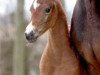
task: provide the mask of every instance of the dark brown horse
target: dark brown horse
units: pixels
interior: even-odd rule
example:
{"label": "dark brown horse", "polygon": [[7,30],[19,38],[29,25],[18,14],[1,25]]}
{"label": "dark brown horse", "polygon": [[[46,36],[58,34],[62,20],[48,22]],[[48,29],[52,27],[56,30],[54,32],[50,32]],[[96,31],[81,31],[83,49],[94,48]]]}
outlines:
{"label": "dark brown horse", "polygon": [[72,45],[74,45],[74,48],[78,50],[79,54],[84,58],[87,64],[87,68],[90,75],[100,75],[100,0],[77,0],[77,1],[74,11],[72,19],[71,30],[70,36],[71,38]]}

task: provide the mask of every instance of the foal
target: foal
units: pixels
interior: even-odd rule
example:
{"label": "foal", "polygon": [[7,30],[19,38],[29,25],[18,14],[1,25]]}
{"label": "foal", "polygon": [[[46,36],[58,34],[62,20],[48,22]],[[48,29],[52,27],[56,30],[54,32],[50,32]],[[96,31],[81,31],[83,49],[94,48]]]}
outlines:
{"label": "foal", "polygon": [[46,47],[41,58],[40,65],[40,74],[43,75],[82,75],[85,73],[82,73],[83,71],[79,62],[79,60],[76,56],[74,51],[70,46],[68,30],[67,24],[67,20],[65,16],[65,14],[62,7],[61,2],[60,0],[34,0],[34,1],[31,7],[32,19],[32,20],[28,26],[27,27],[25,33],[26,37],[29,42],[33,42],[41,35],[48,30],[48,42]]}

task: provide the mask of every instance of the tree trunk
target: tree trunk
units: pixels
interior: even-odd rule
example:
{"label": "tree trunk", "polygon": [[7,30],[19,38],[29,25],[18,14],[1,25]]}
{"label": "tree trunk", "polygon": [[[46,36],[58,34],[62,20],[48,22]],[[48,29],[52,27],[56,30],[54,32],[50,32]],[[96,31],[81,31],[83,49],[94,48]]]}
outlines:
{"label": "tree trunk", "polygon": [[13,63],[13,75],[25,75],[25,55],[26,53],[24,39],[24,32],[25,26],[24,13],[24,0],[17,0],[17,8],[15,17],[17,18],[15,18],[16,22],[16,29],[17,27],[16,31],[15,44],[14,51],[14,55],[13,58],[14,56]]}

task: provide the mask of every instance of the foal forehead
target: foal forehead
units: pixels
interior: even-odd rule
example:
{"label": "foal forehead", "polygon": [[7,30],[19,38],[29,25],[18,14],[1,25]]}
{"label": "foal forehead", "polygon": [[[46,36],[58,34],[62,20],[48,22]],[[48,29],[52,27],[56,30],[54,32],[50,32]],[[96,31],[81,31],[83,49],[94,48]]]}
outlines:
{"label": "foal forehead", "polygon": [[49,3],[53,0],[33,0],[32,6],[30,6],[36,10],[40,5]]}
{"label": "foal forehead", "polygon": [[51,4],[53,0],[32,0],[31,5],[30,3],[31,7],[30,5],[30,11],[34,10],[32,9],[36,10],[37,8],[42,6],[43,5],[45,7],[44,5],[48,5],[49,4],[50,6],[50,2]]}
{"label": "foal forehead", "polygon": [[36,10],[40,5],[39,0],[34,0],[32,5],[32,9],[33,8]]}

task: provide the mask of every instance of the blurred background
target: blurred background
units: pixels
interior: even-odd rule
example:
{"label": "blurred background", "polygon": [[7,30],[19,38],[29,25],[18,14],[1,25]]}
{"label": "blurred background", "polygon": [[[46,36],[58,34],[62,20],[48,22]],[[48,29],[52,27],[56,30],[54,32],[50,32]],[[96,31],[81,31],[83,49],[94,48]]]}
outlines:
{"label": "blurred background", "polygon": [[[43,51],[47,42],[47,33],[46,33],[39,38],[38,39],[37,41],[32,44],[28,43],[25,38],[24,33],[25,28],[30,21],[31,15],[29,9],[33,0],[0,0],[0,75],[40,75],[39,72],[39,62]],[[70,26],[70,22],[73,10],[76,0],[62,0],[62,3],[64,7],[68,21],[69,26]]]}

